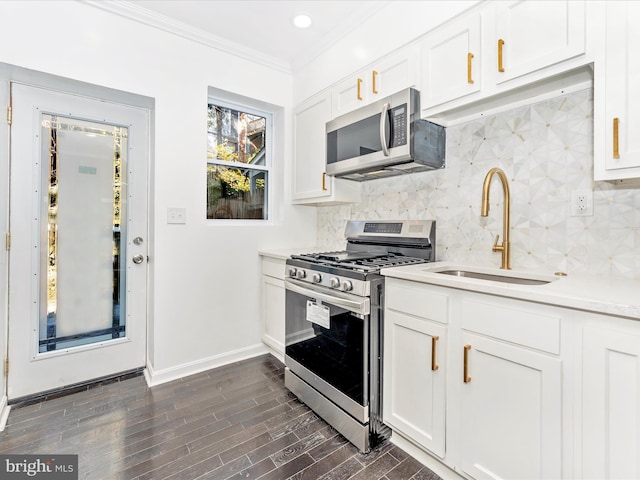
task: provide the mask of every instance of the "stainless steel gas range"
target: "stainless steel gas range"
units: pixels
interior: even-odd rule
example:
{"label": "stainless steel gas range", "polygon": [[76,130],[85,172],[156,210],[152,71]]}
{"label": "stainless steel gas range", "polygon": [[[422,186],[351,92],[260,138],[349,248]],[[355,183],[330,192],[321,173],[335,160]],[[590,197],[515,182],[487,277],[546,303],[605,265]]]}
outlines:
{"label": "stainless steel gas range", "polygon": [[340,251],[294,255],[287,260],[285,332],[285,386],[363,452],[367,452],[382,439],[387,438],[390,432],[382,421],[382,351],[384,279],[379,270],[388,267],[435,261],[435,221],[349,221],[346,226],[345,235],[347,241],[346,250]]}

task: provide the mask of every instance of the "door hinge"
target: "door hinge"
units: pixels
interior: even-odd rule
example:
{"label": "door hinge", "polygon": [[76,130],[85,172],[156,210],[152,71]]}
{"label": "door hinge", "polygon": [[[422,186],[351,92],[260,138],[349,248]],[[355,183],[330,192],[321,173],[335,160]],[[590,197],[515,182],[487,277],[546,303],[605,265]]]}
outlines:
{"label": "door hinge", "polygon": [[7,109],[7,121],[10,126],[12,123],[12,107],[10,104]]}
{"label": "door hinge", "polygon": [[11,246],[11,236],[10,232],[7,232],[6,235],[6,250],[9,251]]}
{"label": "door hinge", "polygon": [[8,357],[5,358],[4,367],[4,376],[7,377],[8,377],[9,369],[9,361]]}

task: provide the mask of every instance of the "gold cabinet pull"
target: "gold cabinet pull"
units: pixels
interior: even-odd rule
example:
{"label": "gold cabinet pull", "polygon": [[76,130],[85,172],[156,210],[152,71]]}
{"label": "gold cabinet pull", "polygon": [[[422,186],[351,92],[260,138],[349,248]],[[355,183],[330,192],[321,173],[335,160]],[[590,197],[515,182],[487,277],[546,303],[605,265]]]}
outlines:
{"label": "gold cabinet pull", "polygon": [[463,379],[464,383],[468,383],[471,381],[471,377],[468,374],[468,363],[469,351],[471,348],[471,344],[470,346],[469,344],[464,346],[464,352],[463,373]]}
{"label": "gold cabinet pull", "polygon": [[326,186],[326,172],[323,172],[322,175],[322,189],[323,191],[327,191],[328,190]]}
{"label": "gold cabinet pull", "polygon": [[362,100],[361,90],[361,86],[363,81],[361,78],[358,78],[357,81],[357,100]]}
{"label": "gold cabinet pull", "polygon": [[431,370],[435,371],[439,369],[439,365],[437,365],[436,354],[436,346],[438,339],[439,341],[439,336],[433,336],[432,339],[432,343]]}
{"label": "gold cabinet pull", "polygon": [[503,59],[503,47],[505,43],[503,39],[499,39],[498,42],[498,71],[500,72],[504,72]]}
{"label": "gold cabinet pull", "polygon": [[468,76],[467,81],[470,85],[474,83],[474,81],[472,77],[472,60],[475,56],[473,54],[469,52],[468,54],[467,63],[467,70]]}
{"label": "gold cabinet pull", "polygon": [[614,159],[618,159],[620,158],[619,149],[619,117],[618,119],[617,117],[613,119],[613,157]]}
{"label": "gold cabinet pull", "polygon": [[379,93],[377,89],[376,81],[378,73],[376,70],[372,71],[372,92],[373,94],[377,94]]}

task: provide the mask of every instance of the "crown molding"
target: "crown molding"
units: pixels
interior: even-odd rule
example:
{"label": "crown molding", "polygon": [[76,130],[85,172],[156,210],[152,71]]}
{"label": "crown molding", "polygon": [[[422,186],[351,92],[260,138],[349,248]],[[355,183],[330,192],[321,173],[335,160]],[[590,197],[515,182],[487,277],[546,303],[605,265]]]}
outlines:
{"label": "crown molding", "polygon": [[288,74],[292,74],[292,66],[286,61],[273,57],[231,41],[204,31],[184,23],[156,13],[125,0],[80,0],[82,3],[161,30],[238,57]]}

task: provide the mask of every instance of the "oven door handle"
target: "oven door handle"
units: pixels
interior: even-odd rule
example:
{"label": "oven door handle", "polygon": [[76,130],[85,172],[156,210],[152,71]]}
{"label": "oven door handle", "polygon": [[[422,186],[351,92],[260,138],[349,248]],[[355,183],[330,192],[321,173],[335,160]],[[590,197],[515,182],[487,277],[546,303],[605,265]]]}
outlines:
{"label": "oven door handle", "polygon": [[324,293],[314,289],[307,288],[294,280],[286,279],[285,284],[286,289],[304,296],[313,298],[320,301],[363,315],[369,315],[370,311],[370,303],[368,297],[364,297],[360,300],[353,300]]}

